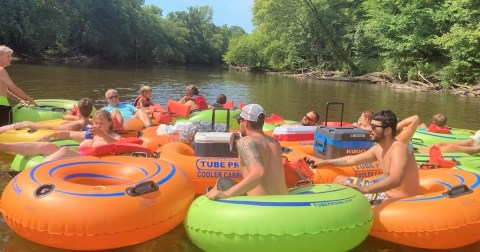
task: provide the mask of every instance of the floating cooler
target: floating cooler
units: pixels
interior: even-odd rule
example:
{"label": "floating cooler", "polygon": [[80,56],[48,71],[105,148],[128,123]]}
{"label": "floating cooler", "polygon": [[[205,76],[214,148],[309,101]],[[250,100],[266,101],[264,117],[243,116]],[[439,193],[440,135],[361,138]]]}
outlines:
{"label": "floating cooler", "polygon": [[230,132],[197,132],[194,140],[195,154],[196,156],[207,157],[238,157],[238,154],[230,152],[229,142],[230,138]]}
{"label": "floating cooler", "polygon": [[276,139],[280,141],[303,141],[314,140],[314,135],[316,131],[317,127],[318,126],[289,126],[287,127],[276,127],[273,131],[273,132],[272,136]]}
{"label": "floating cooler", "polygon": [[369,132],[360,128],[350,127],[331,127],[319,126],[315,132],[314,141],[314,156],[324,159],[338,158],[343,156],[359,154],[369,149],[373,144],[369,136]]}

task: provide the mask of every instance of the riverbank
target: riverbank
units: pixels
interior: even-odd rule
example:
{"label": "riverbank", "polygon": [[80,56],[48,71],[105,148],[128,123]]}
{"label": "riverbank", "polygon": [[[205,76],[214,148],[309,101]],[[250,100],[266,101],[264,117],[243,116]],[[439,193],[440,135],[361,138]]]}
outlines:
{"label": "riverbank", "polygon": [[403,81],[386,73],[378,72],[371,73],[360,76],[350,76],[340,72],[330,71],[316,71],[309,69],[302,69],[291,72],[280,72],[268,71],[260,69],[256,69],[249,67],[235,67],[229,66],[228,69],[236,71],[249,71],[264,72],[267,74],[279,74],[296,78],[311,78],[321,80],[353,82],[364,82],[374,84],[384,85],[394,89],[411,90],[423,92],[449,92],[455,95],[474,97],[480,97],[480,85],[470,86],[454,84],[450,87],[445,87],[440,84],[432,82],[420,74],[419,75],[419,80],[411,80]]}
{"label": "riverbank", "polygon": [[342,75],[336,72],[307,71],[303,72],[289,73],[285,75],[290,75],[296,78],[313,78],[323,80],[343,81],[354,82],[368,82],[368,83],[385,85],[395,89],[412,90],[424,92],[449,92],[455,95],[460,95],[474,97],[480,96],[480,85],[470,86],[454,84],[453,86],[447,88],[439,84],[431,82],[426,78],[419,74],[419,80],[408,80],[403,82],[397,78],[387,74],[379,72],[370,73],[365,75],[352,77],[350,76]]}

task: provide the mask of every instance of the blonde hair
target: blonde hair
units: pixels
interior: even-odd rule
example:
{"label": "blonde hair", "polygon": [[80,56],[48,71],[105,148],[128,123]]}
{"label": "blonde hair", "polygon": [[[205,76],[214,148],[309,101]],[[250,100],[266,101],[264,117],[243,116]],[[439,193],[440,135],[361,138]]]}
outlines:
{"label": "blonde hair", "polygon": [[117,90],[113,89],[108,89],[110,90],[107,90],[105,94],[105,98],[109,98],[108,97],[110,93],[114,93],[118,95],[118,94]]}
{"label": "blonde hair", "polygon": [[362,115],[364,115],[367,121],[370,122],[371,122],[374,113],[370,110],[369,109],[365,109],[362,113]]}
{"label": "blonde hair", "polygon": [[142,94],[147,92],[151,92],[152,90],[152,88],[150,86],[146,85],[144,87],[143,85],[140,89],[140,93],[142,93]]}
{"label": "blonde hair", "polygon": [[13,53],[13,50],[10,48],[4,45],[0,45],[0,55],[2,55],[6,53],[11,53],[9,54]]}
{"label": "blonde hair", "polygon": [[447,117],[443,114],[437,114],[435,115],[434,115],[432,119],[433,123],[437,125],[439,127],[445,127],[445,126],[447,123]]}
{"label": "blonde hair", "polygon": [[99,110],[97,110],[94,116],[94,118],[99,117],[106,119],[110,124],[109,130],[112,131],[114,131],[114,126],[110,112],[106,111],[108,110],[101,109]]}

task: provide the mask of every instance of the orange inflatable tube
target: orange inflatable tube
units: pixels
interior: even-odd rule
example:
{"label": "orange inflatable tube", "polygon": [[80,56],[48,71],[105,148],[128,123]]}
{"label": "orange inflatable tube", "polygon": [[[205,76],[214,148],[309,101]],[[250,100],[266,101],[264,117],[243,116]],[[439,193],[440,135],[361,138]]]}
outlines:
{"label": "orange inflatable tube", "polygon": [[145,129],[141,131],[141,135],[139,138],[144,141],[143,142],[143,146],[147,147],[148,148],[152,151],[156,151],[159,147],[171,142],[176,142],[180,141],[179,138],[179,134],[177,133],[166,134],[162,135],[158,135],[157,132],[158,126],[153,126],[155,127],[150,127]]}
{"label": "orange inflatable tube", "polygon": [[[378,175],[382,174],[381,168],[379,162],[371,162],[373,163],[368,163],[357,165],[342,167],[336,167],[332,165],[317,167],[312,169],[314,176],[312,182],[316,184],[323,183],[332,183],[337,176],[341,175],[345,176],[364,177],[369,177]],[[289,160],[296,163],[297,159],[303,159],[306,157],[312,157],[313,153],[313,145],[299,145],[295,146],[291,146],[283,147],[284,156]]]}
{"label": "orange inflatable tube", "polygon": [[420,178],[421,192],[418,196],[399,199],[391,199],[373,207],[374,215],[374,220],[370,235],[383,240],[408,246],[429,249],[454,249],[472,244],[480,240],[480,175],[462,170],[439,168],[441,169],[419,170]]}
{"label": "orange inflatable tube", "polygon": [[173,142],[164,145],[156,151],[160,154],[160,158],[176,164],[179,168],[183,169],[190,178],[193,183],[196,194],[204,194],[207,187],[213,187],[215,184],[218,177],[226,177],[238,181],[241,179],[241,174],[238,162],[238,158],[214,157],[202,157],[196,156],[193,148],[185,143],[179,142]]}
{"label": "orange inflatable tube", "polygon": [[183,171],[173,164],[165,161],[149,158],[122,156],[109,156],[105,157],[79,157],[56,160],[40,164],[24,171],[12,179],[5,189],[0,202],[0,208],[6,223],[17,233],[27,239],[40,244],[57,248],[73,250],[99,250],[116,248],[140,243],[159,236],[172,229],[182,221],[194,196],[192,184]]}

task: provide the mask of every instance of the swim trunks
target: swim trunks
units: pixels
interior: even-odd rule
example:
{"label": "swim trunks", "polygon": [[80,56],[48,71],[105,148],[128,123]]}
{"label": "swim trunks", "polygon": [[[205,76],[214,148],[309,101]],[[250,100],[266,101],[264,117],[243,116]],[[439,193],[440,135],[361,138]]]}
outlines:
{"label": "swim trunks", "polygon": [[13,121],[12,107],[10,105],[8,99],[4,96],[0,96],[0,126],[3,126],[11,124]]}
{"label": "swim trunks", "polygon": [[[369,201],[371,205],[375,205],[380,204],[383,200],[388,199],[388,196],[383,192],[380,193],[364,194],[364,197]],[[364,187],[375,183],[375,182],[376,181],[363,178],[351,177],[347,178],[347,183],[352,184],[354,184],[358,186]]]}
{"label": "swim trunks", "polygon": [[10,104],[7,98],[8,97],[2,96],[0,96],[0,105],[6,106],[10,106]]}

